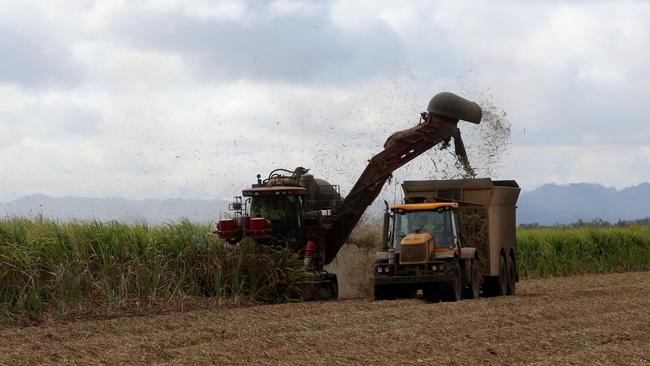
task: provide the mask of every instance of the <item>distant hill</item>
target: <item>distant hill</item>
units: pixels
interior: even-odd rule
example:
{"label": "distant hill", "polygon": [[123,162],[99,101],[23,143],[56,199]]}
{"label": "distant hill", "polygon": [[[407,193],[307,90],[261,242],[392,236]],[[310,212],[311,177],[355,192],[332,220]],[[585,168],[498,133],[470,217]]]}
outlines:
{"label": "distant hill", "polygon": [[518,202],[517,220],[519,224],[529,224],[536,223],[543,225],[568,224],[573,223],[580,219],[584,221],[591,221],[597,218],[611,222],[615,222],[619,220],[632,220],[650,217],[650,183],[645,183],[619,190],[602,186],[597,184],[579,183],[575,184],[563,185],[550,184],[544,185],[531,192],[522,193]]}
{"label": "distant hill", "polygon": [[85,220],[96,219],[101,221],[116,220],[124,222],[132,222],[145,221],[153,225],[176,221],[184,217],[196,222],[214,222],[219,219],[220,212],[227,212],[228,202],[217,200],[179,199],[158,200],[154,199],[138,200],[119,198],[98,198],[64,197],[58,198],[37,194],[23,197],[6,203],[0,203],[0,216],[24,216],[33,217],[40,214],[46,217],[62,220],[77,219]]}
{"label": "distant hill", "polygon": [[[74,218],[86,220],[95,218],[102,221],[113,220],[128,222],[145,221],[151,224],[159,224],[177,220],[184,217],[197,222],[214,222],[227,210],[228,202],[217,200],[183,199],[153,200],[135,200],[119,198],[92,198],[68,197],[56,198],[38,194],[22,197],[6,203],[0,203],[0,216],[33,216],[41,214],[47,217],[63,220]],[[541,225],[570,224],[579,220],[590,221],[599,218],[613,223],[619,220],[632,220],[650,217],[650,182],[619,190],[595,184],[579,183],[567,185],[547,184],[529,192],[522,193],[518,202],[517,221],[520,225],[537,223]],[[368,217],[379,217],[383,209],[383,203],[378,200],[367,211]]]}

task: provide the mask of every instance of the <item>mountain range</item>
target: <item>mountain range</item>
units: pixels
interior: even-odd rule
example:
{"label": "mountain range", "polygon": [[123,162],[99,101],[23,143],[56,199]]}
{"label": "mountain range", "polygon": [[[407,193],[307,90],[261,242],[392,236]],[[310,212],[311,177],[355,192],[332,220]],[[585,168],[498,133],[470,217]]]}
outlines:
{"label": "mountain range", "polygon": [[52,197],[40,194],[36,194],[22,197],[5,203],[0,203],[0,215],[5,216],[33,217],[39,215],[64,221],[72,219],[86,220],[95,219],[102,221],[114,220],[131,223],[143,221],[153,225],[157,225],[176,221],[182,218],[187,218],[195,222],[209,223],[218,220],[222,212],[227,212],[228,202],[219,200],[187,199],[150,199],[140,200],[115,198]]}
{"label": "mountain range", "polygon": [[[119,198],[98,198],[64,197],[57,198],[39,194],[21,197],[6,203],[0,203],[0,216],[32,216],[40,215],[60,220],[78,219],[82,220],[95,219],[102,221],[113,220],[128,222],[145,221],[154,225],[176,221],[181,218],[187,218],[193,221],[207,223],[217,221],[221,214],[227,212],[228,202],[220,200],[194,199],[152,199],[138,200]],[[632,220],[650,217],[650,183],[645,183],[619,190],[596,184],[578,183],[566,185],[548,184],[531,191],[522,193],[518,201],[517,222],[521,224],[532,224],[549,225],[574,223],[579,220],[588,221],[599,219],[614,222],[621,220]],[[381,209],[371,209],[371,214],[377,214]]]}
{"label": "mountain range", "polygon": [[528,224],[537,223],[541,225],[570,224],[579,220],[590,221],[597,219],[613,222],[620,220],[635,220],[650,217],[650,183],[644,183],[619,190],[597,184],[577,183],[567,185],[547,184],[529,192],[522,193],[518,202],[517,221],[521,224]]}

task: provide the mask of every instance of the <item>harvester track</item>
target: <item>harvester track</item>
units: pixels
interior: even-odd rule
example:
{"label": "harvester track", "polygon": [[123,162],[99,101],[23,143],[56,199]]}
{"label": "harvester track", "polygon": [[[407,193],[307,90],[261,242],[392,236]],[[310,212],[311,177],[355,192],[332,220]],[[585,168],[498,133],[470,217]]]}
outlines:
{"label": "harvester track", "polygon": [[373,302],[362,300],[289,304],[240,308],[225,308],[136,317],[66,322],[48,322],[36,327],[0,327],[0,364],[41,364],[45,363],[110,364],[124,363],[139,364],[329,364],[495,364],[649,364],[650,358],[650,272],[584,276],[521,281],[518,296],[432,304],[417,299]]}

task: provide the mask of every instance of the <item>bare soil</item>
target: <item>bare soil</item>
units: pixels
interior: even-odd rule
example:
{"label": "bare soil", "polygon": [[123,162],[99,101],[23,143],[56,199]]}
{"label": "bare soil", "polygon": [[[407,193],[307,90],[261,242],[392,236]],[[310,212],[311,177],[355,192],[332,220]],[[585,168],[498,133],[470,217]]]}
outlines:
{"label": "bare soil", "polygon": [[546,365],[567,364],[650,364],[650,272],[584,276],[521,281],[517,296],[483,299],[453,303],[428,303],[420,299],[375,302],[360,300],[303,303],[235,308],[220,307],[212,309],[134,317],[64,322],[50,322],[32,327],[0,327],[0,364],[234,364],[271,364],[288,365],[311,364],[534,364]]}

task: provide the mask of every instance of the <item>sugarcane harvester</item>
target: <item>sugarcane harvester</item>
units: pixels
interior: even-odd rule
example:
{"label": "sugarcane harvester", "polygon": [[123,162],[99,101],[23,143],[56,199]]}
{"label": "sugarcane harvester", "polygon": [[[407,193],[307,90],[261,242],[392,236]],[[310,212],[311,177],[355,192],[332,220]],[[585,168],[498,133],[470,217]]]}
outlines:
{"label": "sugarcane harvester", "polygon": [[253,238],[259,245],[283,246],[288,248],[317,274],[312,297],[318,299],[336,299],[338,295],[338,283],[335,275],[326,272],[325,267],[334,259],[367,208],[374,201],[393,172],[413,159],[440,143],[447,147],[453,138],[456,156],[466,169],[470,169],[461,135],[457,125],[460,120],[478,124],[483,113],[477,104],[445,91],[434,96],[430,101],[426,112],[422,112],[419,123],[412,128],[394,133],[385,142],[383,151],[373,156],[353,187],[344,199],[340,195],[339,188],[308,173],[308,169],[300,167],[293,170],[275,169],[264,179],[258,174],[256,183],[241,193],[230,206],[232,216],[218,220],[216,233],[224,240],[234,245],[245,237]]}

